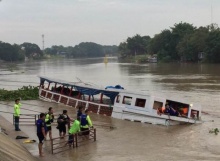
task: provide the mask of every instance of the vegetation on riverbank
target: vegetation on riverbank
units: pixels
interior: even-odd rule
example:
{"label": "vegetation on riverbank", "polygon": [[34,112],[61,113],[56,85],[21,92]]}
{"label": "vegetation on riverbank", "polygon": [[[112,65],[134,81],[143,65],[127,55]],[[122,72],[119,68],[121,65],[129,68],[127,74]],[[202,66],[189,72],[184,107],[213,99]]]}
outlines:
{"label": "vegetation on riverbank", "polygon": [[43,53],[40,49],[38,45],[30,43],[24,43],[20,45],[16,44],[11,45],[11,44],[3,42],[0,41],[0,60],[3,60],[9,62],[17,61],[21,61],[25,60],[25,57],[29,59],[41,59],[43,57]]}
{"label": "vegetation on riverbank", "polygon": [[38,91],[38,87],[30,86],[23,86],[22,88],[15,90],[10,90],[0,89],[0,101],[14,101],[16,99],[21,98],[23,100],[37,100],[39,98]]}
{"label": "vegetation on riverbank", "polygon": [[147,54],[143,54],[143,55],[129,56],[124,57],[123,59],[119,59],[121,63],[122,62],[137,63],[145,63],[149,62],[149,57],[151,57],[151,55]]}
{"label": "vegetation on riverbank", "polygon": [[118,47],[114,45],[113,46],[107,45],[102,45],[91,42],[84,42],[74,46],[74,47],[71,46],[65,47],[61,45],[59,46],[52,46],[51,48],[47,48],[43,51],[41,50],[37,44],[28,43],[24,43],[20,45],[15,44],[13,45],[3,42],[0,41],[0,60],[2,60],[8,62],[20,61],[29,60],[51,59],[56,59],[65,57],[78,58],[86,58],[99,57],[103,57],[106,55],[115,56],[118,52]]}
{"label": "vegetation on riverbank", "polygon": [[152,38],[149,36],[144,36],[136,35],[132,37],[128,37],[126,41],[120,43],[119,47],[119,51],[120,57],[124,58],[129,57],[134,57],[136,55],[144,54],[157,55],[158,61],[167,62],[198,62],[198,61],[214,63],[220,63],[220,29],[217,24],[212,24],[208,26],[204,27],[202,26],[197,28],[191,24],[187,23],[181,23],[177,24],[173,24],[175,25],[169,29],[166,29],[157,34]]}
{"label": "vegetation on riverbank", "polygon": [[61,45],[59,46],[52,46],[51,48],[47,48],[45,49],[45,53],[52,56],[57,56],[55,55],[62,56],[76,58],[84,58],[99,57],[103,57],[106,55],[116,55],[118,52],[118,47],[114,45],[112,46],[108,45],[102,45],[91,42],[83,42],[79,44],[74,46],[74,47],[71,46],[65,47]]}

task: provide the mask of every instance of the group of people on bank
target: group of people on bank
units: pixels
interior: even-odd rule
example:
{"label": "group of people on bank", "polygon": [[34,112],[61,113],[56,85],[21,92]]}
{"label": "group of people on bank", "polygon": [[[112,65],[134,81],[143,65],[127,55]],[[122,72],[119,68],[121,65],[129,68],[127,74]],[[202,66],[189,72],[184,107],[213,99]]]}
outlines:
{"label": "group of people on bank", "polygon": [[[59,135],[61,139],[65,137],[68,129],[68,132],[69,136],[67,144],[70,146],[73,144],[74,137],[74,133],[75,134],[80,132],[80,136],[81,134],[84,140],[89,138],[89,129],[93,127],[92,122],[89,115],[89,111],[87,110],[86,109],[83,113],[83,109],[80,105],[77,112],[77,116],[75,120],[70,118],[68,115],[68,111],[63,109],[63,113],[58,116],[57,119],[57,128],[59,131]],[[50,106],[47,113],[40,113],[39,118],[36,123],[37,129],[37,134],[39,141],[38,147],[39,149],[39,156],[43,156],[42,148],[44,139],[45,140],[47,140],[47,136],[49,133],[49,139],[52,140],[52,124],[55,120],[53,108],[51,107]],[[21,104],[19,99],[17,99],[16,98],[14,107],[15,127],[15,131],[21,131],[19,127],[19,123],[20,113]]]}

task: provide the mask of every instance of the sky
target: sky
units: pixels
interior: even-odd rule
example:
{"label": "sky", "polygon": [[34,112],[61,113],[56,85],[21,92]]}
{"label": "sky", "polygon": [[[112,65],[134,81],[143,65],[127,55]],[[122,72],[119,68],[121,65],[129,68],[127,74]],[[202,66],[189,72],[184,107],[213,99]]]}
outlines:
{"label": "sky", "polygon": [[151,37],[165,29],[168,29],[176,23],[185,22],[192,24],[197,27],[202,26],[206,26],[212,23],[217,23],[220,27],[220,0],[0,0],[0,41],[11,43],[21,44],[25,42],[37,43],[42,49],[42,34],[44,34],[45,43],[45,47],[50,47],[53,45],[74,46],[82,42],[93,42],[104,45],[118,45],[129,37],[139,34],[142,36],[148,35]]}

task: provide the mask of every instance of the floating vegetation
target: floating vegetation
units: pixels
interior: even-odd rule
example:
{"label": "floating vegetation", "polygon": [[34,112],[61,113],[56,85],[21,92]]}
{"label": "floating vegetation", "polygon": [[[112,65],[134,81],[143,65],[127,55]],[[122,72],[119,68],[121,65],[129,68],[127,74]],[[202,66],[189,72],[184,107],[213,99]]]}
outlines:
{"label": "floating vegetation", "polygon": [[16,99],[21,98],[23,100],[35,100],[39,98],[38,91],[38,87],[30,86],[23,86],[23,87],[17,90],[10,90],[0,89],[0,101],[14,101]]}
{"label": "floating vegetation", "polygon": [[213,134],[218,135],[219,131],[219,129],[217,128],[213,128],[215,129],[212,129],[208,132],[211,133],[215,133]]}

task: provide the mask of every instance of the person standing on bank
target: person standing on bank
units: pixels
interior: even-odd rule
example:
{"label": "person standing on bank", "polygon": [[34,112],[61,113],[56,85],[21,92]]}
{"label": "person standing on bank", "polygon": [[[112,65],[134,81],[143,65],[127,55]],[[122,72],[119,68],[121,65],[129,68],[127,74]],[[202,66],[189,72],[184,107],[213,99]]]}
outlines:
{"label": "person standing on bank", "polygon": [[43,141],[45,137],[46,139],[46,135],[45,131],[46,127],[44,120],[45,120],[45,115],[46,114],[42,113],[41,112],[40,117],[37,121],[37,134],[39,141],[38,147],[39,149],[39,154],[42,158],[43,156],[42,147],[43,145]]}
{"label": "person standing on bank", "polygon": [[88,116],[89,110],[87,110],[89,109],[85,110],[84,114],[81,115],[81,129],[82,135],[86,136],[87,140],[89,137],[89,128],[93,128],[92,122],[89,115]]}
{"label": "person standing on bank", "polygon": [[15,101],[14,108],[14,117],[15,131],[21,131],[19,127],[19,123],[20,113],[20,108],[21,106],[20,99],[16,99]]}
{"label": "person standing on bank", "polygon": [[69,118],[67,110],[63,110],[63,114],[59,115],[58,120],[57,118],[58,126],[59,132],[60,138],[64,138],[66,134],[66,125],[68,125],[72,119]]}
{"label": "person standing on bank", "polygon": [[45,140],[46,140],[48,132],[49,132],[49,137],[51,141],[52,139],[52,129],[51,124],[54,120],[53,109],[51,106],[48,110],[49,110],[45,117],[46,129],[46,135]]}

